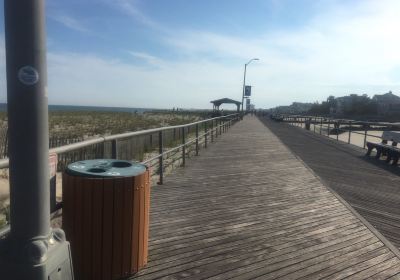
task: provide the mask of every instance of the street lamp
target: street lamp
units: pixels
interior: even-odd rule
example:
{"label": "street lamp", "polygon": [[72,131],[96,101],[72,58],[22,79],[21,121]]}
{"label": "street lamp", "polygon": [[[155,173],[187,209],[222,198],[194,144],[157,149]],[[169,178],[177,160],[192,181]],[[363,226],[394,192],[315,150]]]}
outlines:
{"label": "street lamp", "polygon": [[245,85],[246,73],[247,65],[249,65],[252,61],[259,60],[258,58],[254,58],[250,60],[245,64],[244,73],[243,85],[242,100],[242,108],[241,110],[243,114],[244,96],[245,98]]}

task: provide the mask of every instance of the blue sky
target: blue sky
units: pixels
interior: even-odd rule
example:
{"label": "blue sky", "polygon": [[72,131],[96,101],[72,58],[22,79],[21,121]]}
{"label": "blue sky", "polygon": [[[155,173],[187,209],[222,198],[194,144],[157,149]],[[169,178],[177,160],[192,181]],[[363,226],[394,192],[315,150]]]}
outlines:
{"label": "blue sky", "polygon": [[[248,66],[247,82],[254,87],[252,101],[259,109],[288,104],[294,101],[310,102],[323,100],[330,95],[340,96],[353,93],[373,95],[391,90],[400,96],[400,2],[396,0],[345,0],[298,1],[290,0],[167,0],[46,0],[49,90],[49,104],[176,108],[211,108],[210,100],[225,97],[241,99],[244,63],[255,56],[261,59]],[[6,101],[5,77],[3,0],[1,1],[0,18],[0,102]]]}

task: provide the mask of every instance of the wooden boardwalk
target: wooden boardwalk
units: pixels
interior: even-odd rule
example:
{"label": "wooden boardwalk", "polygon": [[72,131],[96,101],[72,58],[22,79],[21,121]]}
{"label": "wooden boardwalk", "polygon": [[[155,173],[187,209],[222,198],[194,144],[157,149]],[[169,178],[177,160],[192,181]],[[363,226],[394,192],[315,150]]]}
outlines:
{"label": "wooden boardwalk", "polygon": [[249,117],[234,126],[198,157],[187,162],[187,167],[177,170],[174,174],[167,177],[164,185],[152,187],[149,264],[134,279],[320,279],[364,279],[370,277],[374,279],[400,279],[400,261],[398,251],[383,237],[372,230],[347,206],[324,186],[318,178],[283,145],[281,141],[256,118]]}
{"label": "wooden boardwalk", "polygon": [[265,124],[299,157],[331,188],[335,191],[397,247],[400,249],[400,168],[389,165],[382,160],[377,160],[373,157],[365,157],[366,150],[313,133],[297,127],[290,126],[286,124],[273,122],[274,121],[264,120]]}

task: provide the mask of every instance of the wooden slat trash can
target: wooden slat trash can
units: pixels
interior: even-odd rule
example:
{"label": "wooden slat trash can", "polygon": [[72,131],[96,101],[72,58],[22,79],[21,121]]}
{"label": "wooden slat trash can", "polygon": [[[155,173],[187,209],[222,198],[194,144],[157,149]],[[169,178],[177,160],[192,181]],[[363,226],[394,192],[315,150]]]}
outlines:
{"label": "wooden slat trash can", "polygon": [[63,225],[67,238],[70,242],[74,269],[76,279],[80,280],[97,279],[117,279],[133,275],[147,264],[148,248],[148,238],[150,195],[150,178],[149,171],[144,165],[127,161],[115,160],[88,160],[73,163],[69,165],[63,175]]}

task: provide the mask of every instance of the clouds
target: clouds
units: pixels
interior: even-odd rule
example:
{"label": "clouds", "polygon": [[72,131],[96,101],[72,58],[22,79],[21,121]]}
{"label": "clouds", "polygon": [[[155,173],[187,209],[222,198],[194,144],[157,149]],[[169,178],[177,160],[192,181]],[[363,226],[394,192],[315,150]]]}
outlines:
{"label": "clouds", "polygon": [[[48,56],[49,70],[49,97],[51,103],[149,107],[175,107],[210,108],[209,101],[221,97],[240,99],[244,65],[250,58],[259,57],[260,61],[251,64],[248,69],[247,83],[253,86],[253,101],[259,107],[269,107],[299,101],[309,102],[323,99],[332,94],[337,96],[353,93],[380,93],[391,90],[400,95],[400,19],[396,14],[400,9],[400,2],[392,0],[372,1],[324,1],[324,5],[318,4],[312,7],[313,14],[300,25],[264,30],[251,25],[252,34],[233,35],[227,30],[208,28],[193,29],[184,24],[177,28],[172,28],[144,13],[140,8],[144,2],[125,0],[104,0],[124,17],[130,18],[151,36],[152,45],[138,45],[141,34],[112,41],[111,52],[106,55],[97,51],[99,43],[93,38],[93,51],[87,52],[76,50],[72,52],[51,49]],[[68,28],[80,33],[88,32],[87,26],[75,18],[60,15],[56,20]],[[282,11],[286,6],[281,4],[272,8]],[[133,41],[121,47],[119,41]]]}
{"label": "clouds", "polygon": [[89,29],[84,26],[81,22],[74,18],[70,16],[64,15],[51,15],[50,18],[60,23],[66,27],[73,30],[81,32],[89,32]]}
{"label": "clouds", "polygon": [[249,82],[256,86],[257,93],[254,98],[258,104],[272,104],[269,102],[313,101],[317,99],[321,100],[330,94],[343,95],[351,92],[375,94],[370,89],[385,91],[388,87],[398,91],[400,82],[400,77],[393,72],[398,72],[400,61],[400,54],[398,50],[400,46],[400,21],[395,12],[400,9],[399,3],[394,1],[372,2],[364,1],[362,6],[351,7],[339,5],[329,7],[329,10],[322,10],[306,25],[290,31],[286,30],[278,30],[260,34],[259,38],[251,38],[229,37],[224,35],[195,32],[169,41],[192,55],[196,52],[199,56],[210,53],[217,57],[231,56],[232,59],[242,59],[244,63],[250,57],[260,57],[260,64],[251,66],[252,72],[249,76]]}
{"label": "clouds", "polygon": [[[208,108],[211,95],[222,97],[236,91],[239,98],[240,83],[235,84],[235,76],[240,76],[239,71],[227,69],[216,64],[178,63],[165,62],[164,68],[156,68],[140,67],[117,60],[109,60],[90,55],[71,54],[67,53],[57,54],[50,53],[48,57],[49,73],[49,103],[71,104],[71,100],[79,100],[79,104],[88,105],[170,108],[175,107]],[[227,84],[234,84],[234,86],[226,87]]]}
{"label": "clouds", "polygon": [[164,62],[160,59],[154,56],[144,52],[142,52],[128,51],[129,54],[138,59],[142,60],[151,65],[159,67],[163,67],[164,66]]}
{"label": "clouds", "polygon": [[147,27],[158,29],[160,30],[161,26],[160,24],[143,13],[137,8],[138,2],[139,1],[131,0],[113,0],[108,2],[108,4],[112,7],[117,7],[121,12],[130,16],[136,20],[138,22],[143,25]]}

